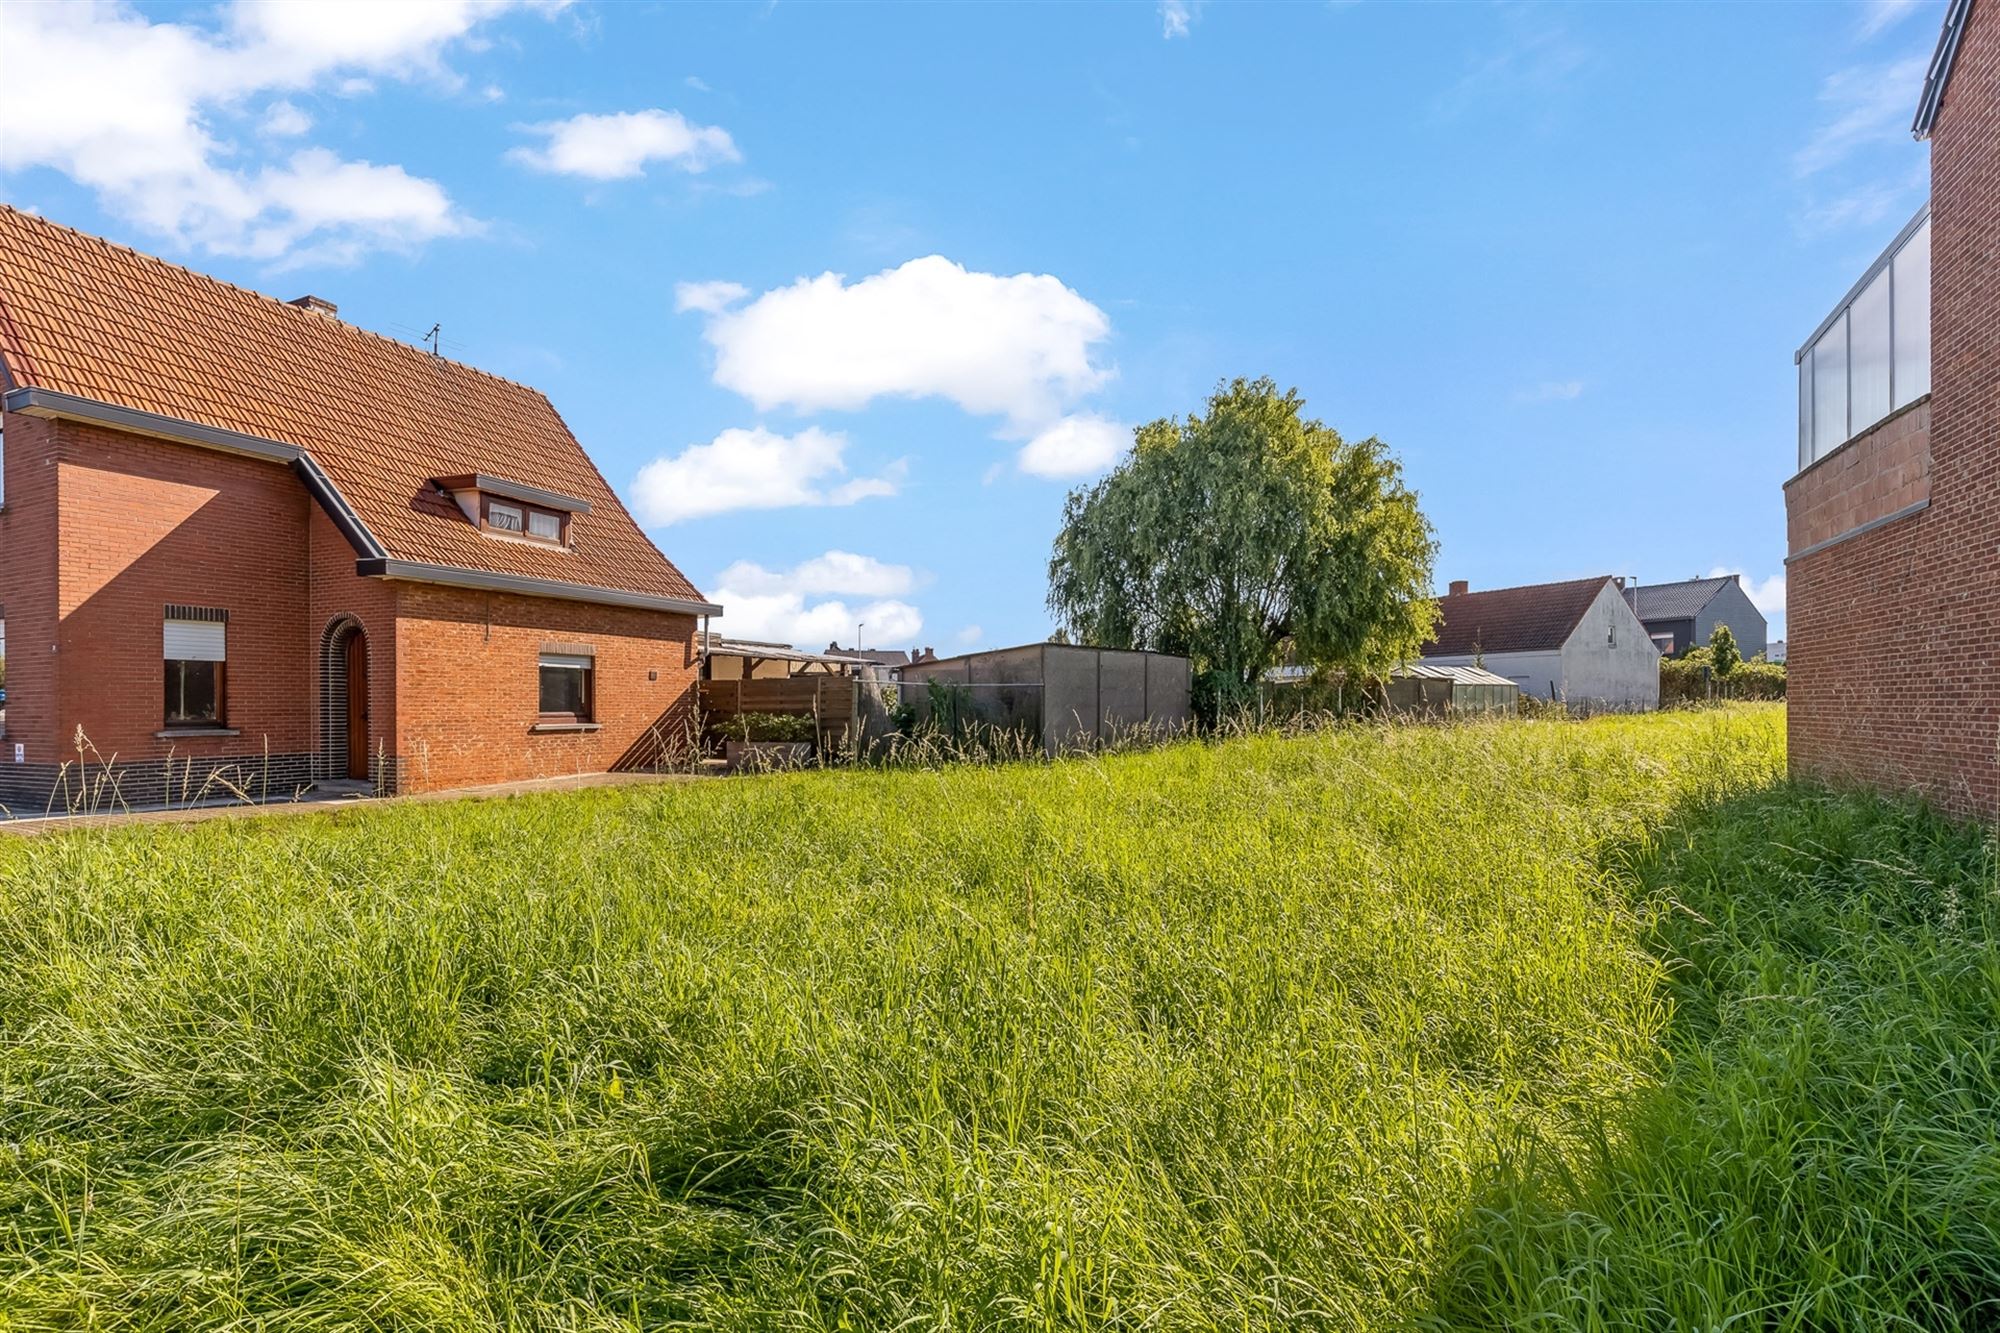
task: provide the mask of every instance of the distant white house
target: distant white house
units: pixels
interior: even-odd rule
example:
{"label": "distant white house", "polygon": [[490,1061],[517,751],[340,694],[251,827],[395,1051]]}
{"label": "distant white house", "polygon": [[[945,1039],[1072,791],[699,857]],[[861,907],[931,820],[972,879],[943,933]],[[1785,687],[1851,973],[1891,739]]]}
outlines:
{"label": "distant white house", "polygon": [[1446,596],[1439,599],[1440,620],[1421,657],[1425,663],[1440,666],[1479,665],[1514,682],[1525,696],[1565,701],[1577,707],[1644,711],[1658,707],[1660,654],[1624,594],[1622,580],[1608,575],[1572,581],[1472,592],[1464,581],[1452,583]]}

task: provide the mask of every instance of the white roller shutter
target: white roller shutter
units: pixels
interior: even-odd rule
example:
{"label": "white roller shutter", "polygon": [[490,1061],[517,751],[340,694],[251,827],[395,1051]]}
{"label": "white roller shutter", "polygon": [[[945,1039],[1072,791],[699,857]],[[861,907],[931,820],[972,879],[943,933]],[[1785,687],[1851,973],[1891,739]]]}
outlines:
{"label": "white roller shutter", "polygon": [[594,658],[587,656],[549,653],[543,652],[540,656],[540,665],[546,667],[580,669],[589,669],[594,667]]}
{"label": "white roller shutter", "polygon": [[164,659],[172,661],[226,662],[226,624],[219,622],[168,619],[164,623]]}

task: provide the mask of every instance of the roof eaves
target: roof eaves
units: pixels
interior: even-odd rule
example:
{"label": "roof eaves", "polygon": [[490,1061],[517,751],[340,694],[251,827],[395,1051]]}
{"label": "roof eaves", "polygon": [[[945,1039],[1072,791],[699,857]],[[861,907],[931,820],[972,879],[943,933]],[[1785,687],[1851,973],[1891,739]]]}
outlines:
{"label": "roof eaves", "polygon": [[475,473],[436,479],[438,485],[452,491],[471,490],[577,514],[590,514],[591,506],[588,501],[562,493],[485,473]]}
{"label": "roof eaves", "polygon": [[693,615],[720,615],[724,609],[719,605],[703,601],[527,576],[377,556],[358,559],[356,568],[359,575],[600,604]]}
{"label": "roof eaves", "polygon": [[284,442],[28,385],[6,392],[3,401],[5,410],[38,417],[74,420],[134,433],[289,464],[303,456],[303,449]]}
{"label": "roof eaves", "polygon": [[302,450],[299,457],[291,463],[293,471],[361,558],[386,558],[387,550],[309,454]]}
{"label": "roof eaves", "polygon": [[1972,9],[1972,0],[1953,0],[1945,15],[1938,42],[1931,60],[1912,127],[1912,135],[1920,141],[1930,137]]}

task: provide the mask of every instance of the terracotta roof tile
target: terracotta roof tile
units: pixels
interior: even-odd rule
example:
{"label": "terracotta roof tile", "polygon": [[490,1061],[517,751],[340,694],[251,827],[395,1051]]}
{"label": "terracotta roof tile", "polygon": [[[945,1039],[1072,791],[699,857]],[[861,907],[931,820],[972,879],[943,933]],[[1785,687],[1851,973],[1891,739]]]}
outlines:
{"label": "terracotta roof tile", "polygon": [[1449,595],[1438,599],[1439,619],[1432,641],[1423,645],[1422,656],[1437,657],[1560,649],[1611,576],[1606,575],[1578,580]]}
{"label": "terracotta roof tile", "polygon": [[[700,599],[695,587],[645,536],[546,398],[536,390],[0,205],[0,362],[15,387],[32,386],[304,447],[393,558],[676,598]],[[483,472],[588,501],[592,509],[572,521],[572,552],[486,537],[428,483],[432,478]]]}

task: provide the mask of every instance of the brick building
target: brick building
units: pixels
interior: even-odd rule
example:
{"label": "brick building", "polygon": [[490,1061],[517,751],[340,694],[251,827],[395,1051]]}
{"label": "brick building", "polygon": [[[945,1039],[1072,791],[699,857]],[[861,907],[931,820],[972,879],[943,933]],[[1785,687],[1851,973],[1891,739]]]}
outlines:
{"label": "brick building", "polygon": [[0,803],[35,811],[111,774],[128,803],[200,789],[213,773],[254,795],[284,796],[314,780],[365,779],[381,790],[442,788],[645,764],[682,734],[694,698],[699,620],[718,611],[648,540],[541,393],[350,326],[318,298],[277,301],[0,206],[0,614],[6,657]]}
{"label": "brick building", "polygon": [[1931,198],[1800,350],[1800,472],[1787,484],[1790,758],[1794,772],[1824,779],[1923,792],[1956,813],[2000,816],[2000,690],[1993,671],[2000,645],[2000,252],[2000,0],[1952,0],[1918,105],[1914,133],[1930,142]]}

